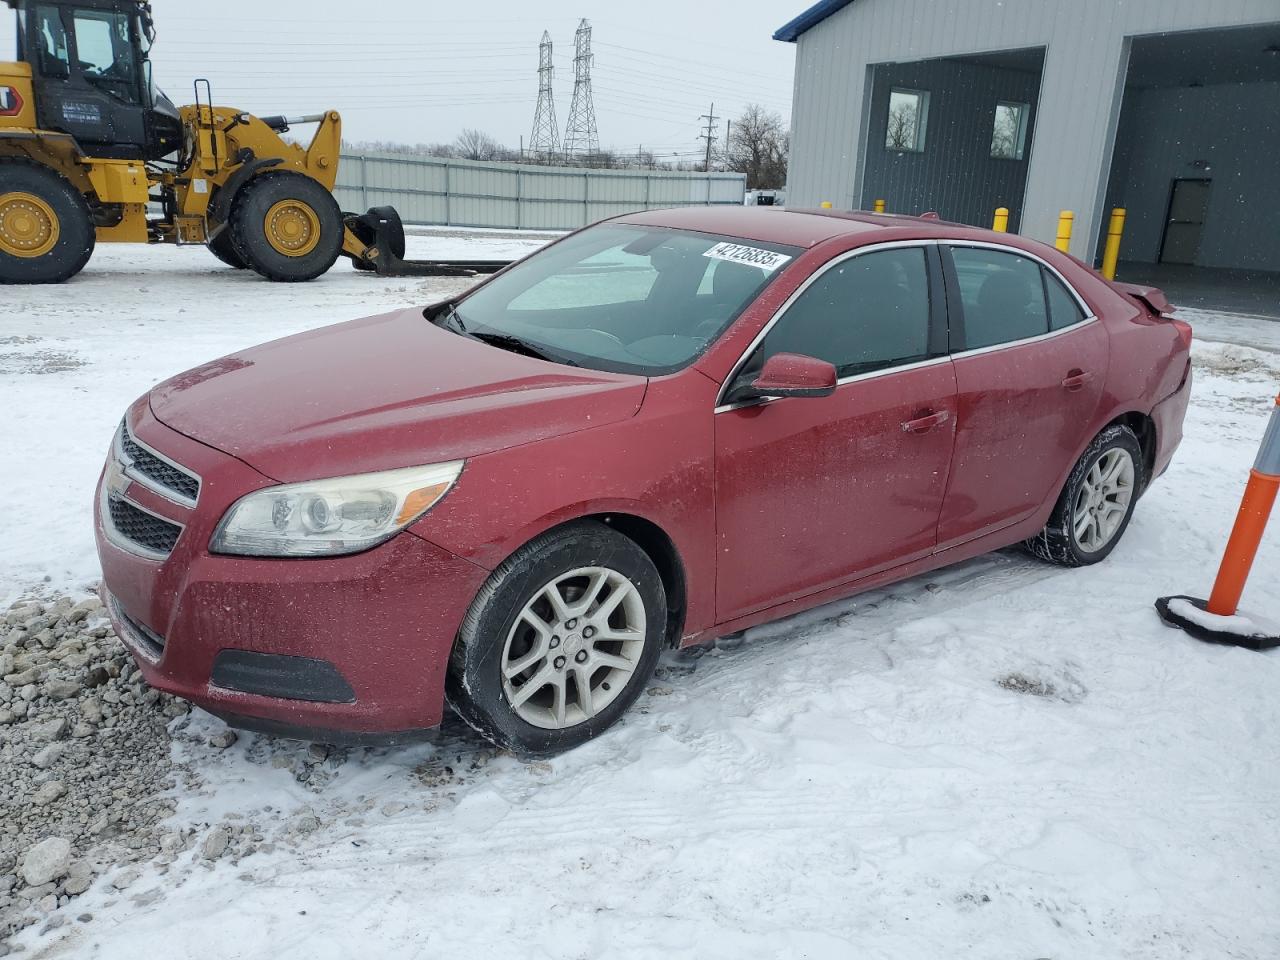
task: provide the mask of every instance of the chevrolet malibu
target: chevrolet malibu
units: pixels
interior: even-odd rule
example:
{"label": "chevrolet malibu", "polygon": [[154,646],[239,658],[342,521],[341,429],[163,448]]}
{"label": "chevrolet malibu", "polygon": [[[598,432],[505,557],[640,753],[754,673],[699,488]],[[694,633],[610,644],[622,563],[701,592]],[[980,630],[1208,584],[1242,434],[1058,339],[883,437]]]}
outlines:
{"label": "chevrolet malibu", "polygon": [[663,647],[694,644],[1013,544],[1066,567],[1099,562],[1116,547],[1144,490],[1168,465],[1179,442],[1190,389],[1190,332],[1157,290],[1112,284],[1070,257],[1034,241],[923,218],[756,209],[688,209],[623,216],[569,235],[449,302],[343,323],[245,350],[174,377],[132,404],[118,430],[97,491],[97,537],[109,613],[148,682],[247,728],[324,740],[397,740],[440,724],[446,701],[484,736],[522,755],[547,755],[582,743],[615,723],[642,690]]}

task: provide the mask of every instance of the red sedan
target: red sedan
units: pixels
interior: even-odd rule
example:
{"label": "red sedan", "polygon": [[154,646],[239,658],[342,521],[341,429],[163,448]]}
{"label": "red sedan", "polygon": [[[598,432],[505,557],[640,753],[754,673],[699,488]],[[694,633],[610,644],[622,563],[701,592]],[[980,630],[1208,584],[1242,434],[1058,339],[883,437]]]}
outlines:
{"label": "red sedan", "polygon": [[1179,442],[1190,389],[1190,327],[1172,318],[1160,291],[1116,285],[1042,243],[928,219],[826,212],[701,208],[622,216],[568,236],[449,302],[345,323],[245,350],[174,377],[138,400],[124,417],[99,487],[97,532],[108,608],[147,681],[246,727],[323,739],[392,739],[438,725],[447,701],[486,737],[528,756],[581,744],[616,721],[643,688],[663,647],[697,643],[1015,543],[1060,565],[1094,564],[1115,548],[1143,491],[1168,465]]}

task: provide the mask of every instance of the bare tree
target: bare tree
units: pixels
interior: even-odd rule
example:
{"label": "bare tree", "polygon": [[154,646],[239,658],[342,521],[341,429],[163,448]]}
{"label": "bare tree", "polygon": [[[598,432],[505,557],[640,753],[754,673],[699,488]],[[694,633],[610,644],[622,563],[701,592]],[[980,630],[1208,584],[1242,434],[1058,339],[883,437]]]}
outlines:
{"label": "bare tree", "polygon": [[893,105],[889,112],[886,139],[886,146],[891,149],[900,150],[914,150],[916,145],[917,109],[913,102],[904,100]]}
{"label": "bare tree", "polygon": [[456,141],[460,157],[464,159],[484,161],[494,160],[502,148],[494,138],[485,132],[470,128],[462,130]]}
{"label": "bare tree", "polygon": [[789,137],[783,126],[782,117],[777,113],[767,111],[758,104],[750,104],[731,126],[725,157],[726,164],[733,169],[747,174],[747,189],[777,189],[785,186],[789,145]]}

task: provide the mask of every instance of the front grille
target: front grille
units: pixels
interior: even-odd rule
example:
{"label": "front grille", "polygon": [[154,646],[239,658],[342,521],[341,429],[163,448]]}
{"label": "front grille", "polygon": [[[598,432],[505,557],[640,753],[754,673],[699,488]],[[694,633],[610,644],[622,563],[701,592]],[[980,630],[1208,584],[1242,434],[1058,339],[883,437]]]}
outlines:
{"label": "front grille", "polygon": [[127,425],[122,424],[120,430],[120,447],[130,469],[166,489],[193,503],[198,499],[200,482],[198,478],[161,458],[135,441],[128,429]]}
{"label": "front grille", "polygon": [[153,515],[118,497],[108,495],[107,502],[111,525],[119,536],[153,553],[167,555],[171,552],[182,530],[181,526]]}

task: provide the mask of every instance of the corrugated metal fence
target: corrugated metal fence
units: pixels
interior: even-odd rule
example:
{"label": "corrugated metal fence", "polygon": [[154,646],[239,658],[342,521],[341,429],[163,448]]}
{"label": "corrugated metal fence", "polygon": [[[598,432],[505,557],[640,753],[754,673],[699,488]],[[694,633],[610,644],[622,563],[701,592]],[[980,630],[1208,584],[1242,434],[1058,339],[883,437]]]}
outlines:
{"label": "corrugated metal fence", "polygon": [[677,206],[742,205],[745,192],[744,173],[690,173],[638,170],[605,170],[480,162],[385,153],[343,154],[335,193],[343,210],[362,212],[371,206],[394,205],[406,223],[414,224],[543,229],[573,229],[604,218],[638,210]]}

